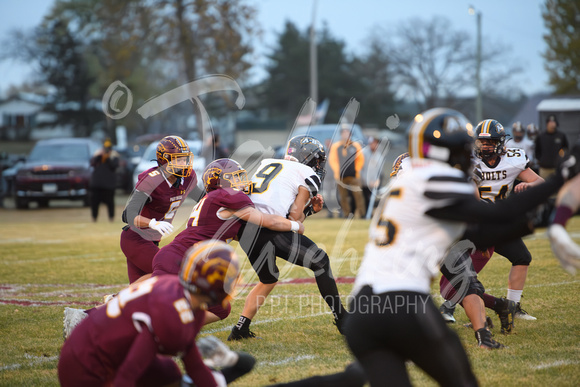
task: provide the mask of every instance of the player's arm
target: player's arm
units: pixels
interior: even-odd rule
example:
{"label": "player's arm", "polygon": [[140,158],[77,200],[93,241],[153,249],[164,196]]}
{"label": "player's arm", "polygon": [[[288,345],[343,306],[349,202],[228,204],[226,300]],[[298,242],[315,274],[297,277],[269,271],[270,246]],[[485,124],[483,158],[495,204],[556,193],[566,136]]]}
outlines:
{"label": "player's arm", "polygon": [[303,235],[304,231],[304,225],[300,222],[290,220],[278,215],[263,213],[250,205],[239,210],[227,209],[220,211],[220,216],[224,217],[228,217],[232,215],[244,221],[256,224],[262,227],[281,232],[293,231]]}
{"label": "player's arm", "polygon": [[523,182],[515,186],[514,192],[519,193],[531,187],[535,186],[544,182],[545,180],[534,172],[531,168],[528,167],[519,174],[517,178]]}
{"label": "player's arm", "polygon": [[152,334],[146,327],[142,326],[142,330],[137,336],[133,342],[129,351],[123,362],[117,372],[115,378],[113,385],[116,386],[124,386],[135,385],[137,381],[151,363],[157,354],[157,345]]}
{"label": "player's arm", "polygon": [[304,210],[306,206],[310,200],[310,192],[305,186],[300,186],[298,190],[298,194],[297,195],[294,202],[290,208],[288,216],[289,219],[298,221],[303,222],[306,217]]}
{"label": "player's arm", "polygon": [[488,203],[484,201],[480,201],[470,195],[466,195],[450,206],[434,209],[427,211],[428,215],[441,219],[460,221],[471,223],[486,222],[509,222],[514,218],[520,216],[543,202],[551,195],[558,191],[563,183],[563,179],[559,174],[555,174],[543,183],[529,189],[517,195],[513,195],[504,200],[500,200],[494,203]]}

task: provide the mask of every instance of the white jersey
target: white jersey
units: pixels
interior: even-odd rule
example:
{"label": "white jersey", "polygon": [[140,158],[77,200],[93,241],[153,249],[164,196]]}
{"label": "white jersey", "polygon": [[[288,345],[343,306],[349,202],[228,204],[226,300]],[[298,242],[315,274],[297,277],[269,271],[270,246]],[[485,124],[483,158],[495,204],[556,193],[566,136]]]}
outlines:
{"label": "white jersey", "polygon": [[252,179],[252,191],[251,198],[256,208],[263,212],[287,217],[288,213],[298,194],[299,188],[302,185],[310,191],[312,197],[317,194],[320,189],[321,181],[312,168],[306,165],[294,161],[278,159],[263,159]]}
{"label": "white jersey", "polygon": [[517,142],[512,138],[509,139],[506,143],[506,147],[509,148],[519,148],[524,150],[530,161],[533,161],[534,156],[535,152],[535,143],[531,140],[525,137],[521,140],[522,141]]}
{"label": "white jersey", "polygon": [[527,169],[529,161],[524,150],[517,148],[508,148],[506,154],[502,155],[499,164],[493,168],[488,167],[481,159],[476,158],[475,162],[479,164],[483,177],[478,186],[481,198],[490,201],[495,202],[495,200],[504,199],[511,193],[516,179],[521,172]]}
{"label": "white jersey", "polygon": [[388,193],[382,200],[379,208],[374,217],[369,231],[370,239],[366,247],[364,257],[357,275],[353,289],[354,295],[365,285],[371,286],[375,294],[394,291],[414,291],[429,294],[432,277],[439,275],[439,268],[449,249],[464,233],[466,226],[464,222],[442,220],[426,215],[427,210],[444,207],[453,204],[457,199],[476,196],[476,188],[463,172],[439,161],[420,159],[411,159],[404,173],[391,180]]}

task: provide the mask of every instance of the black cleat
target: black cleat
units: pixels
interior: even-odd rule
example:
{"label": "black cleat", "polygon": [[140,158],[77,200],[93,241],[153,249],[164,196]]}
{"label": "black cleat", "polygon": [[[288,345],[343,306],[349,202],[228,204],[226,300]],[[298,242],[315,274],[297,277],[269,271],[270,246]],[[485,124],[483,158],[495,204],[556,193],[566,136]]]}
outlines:
{"label": "black cleat", "polygon": [[447,302],[444,302],[439,308],[439,310],[442,316],[446,323],[455,323],[454,313],[455,311],[455,305],[454,305],[450,307],[447,306]]}
{"label": "black cleat", "polygon": [[230,335],[228,336],[227,341],[236,341],[246,339],[254,339],[259,338],[251,331],[249,329],[245,330],[240,330],[236,327],[234,326],[231,331]]}
{"label": "black cleat", "polygon": [[506,334],[510,334],[514,326],[514,319],[517,307],[517,305],[514,301],[503,298],[501,299],[506,305],[497,313],[499,317],[501,325],[501,333]]}
{"label": "black cleat", "polygon": [[493,339],[490,331],[485,328],[481,328],[475,332],[475,336],[477,341],[480,348],[490,349],[500,349],[506,347]]}

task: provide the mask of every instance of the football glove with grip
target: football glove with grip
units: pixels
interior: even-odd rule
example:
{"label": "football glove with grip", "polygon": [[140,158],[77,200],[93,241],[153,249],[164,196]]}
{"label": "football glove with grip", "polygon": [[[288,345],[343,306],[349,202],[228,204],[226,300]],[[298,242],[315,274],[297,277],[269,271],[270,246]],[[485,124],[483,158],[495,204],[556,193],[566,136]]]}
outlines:
{"label": "football glove with grip", "polygon": [[554,254],[558,259],[562,267],[571,274],[575,275],[577,269],[580,269],[580,248],[570,237],[562,225],[558,224],[551,224],[548,229],[548,236],[550,240],[552,250]]}
{"label": "football glove with grip", "polygon": [[229,347],[214,336],[206,336],[208,337],[203,337],[197,340],[196,344],[201,354],[204,358],[204,363],[211,368],[219,368],[233,366],[237,362],[239,357],[237,353],[229,349]]}
{"label": "football glove with grip", "polygon": [[171,223],[163,221],[158,221],[154,218],[150,220],[149,224],[149,228],[150,228],[159,232],[162,236],[166,236],[170,234],[173,230],[173,226]]}

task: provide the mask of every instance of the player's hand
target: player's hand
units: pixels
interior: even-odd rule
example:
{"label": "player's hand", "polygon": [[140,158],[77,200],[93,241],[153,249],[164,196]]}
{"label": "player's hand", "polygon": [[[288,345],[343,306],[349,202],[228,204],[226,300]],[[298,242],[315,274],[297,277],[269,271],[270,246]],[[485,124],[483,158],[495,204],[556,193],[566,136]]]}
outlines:
{"label": "player's hand", "polygon": [[157,221],[154,217],[149,223],[149,228],[150,228],[157,231],[161,233],[162,237],[170,234],[173,230],[173,226],[171,223],[163,221]]}
{"label": "player's hand", "polygon": [[311,201],[312,208],[314,213],[317,213],[323,209],[324,200],[321,194],[318,194],[312,198]]}
{"label": "player's hand", "polygon": [[551,224],[548,229],[548,236],[550,240],[552,250],[563,268],[571,274],[574,275],[577,269],[580,269],[580,248],[570,237],[564,228],[559,224]]}
{"label": "player's hand", "polygon": [[295,232],[297,232],[299,234],[303,235],[305,230],[304,224],[301,222],[297,222],[299,225],[299,230]]}
{"label": "player's hand", "polygon": [[521,182],[514,187],[514,192],[516,193],[520,193],[524,191],[532,186],[530,183]]}

